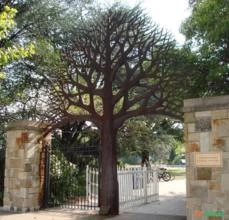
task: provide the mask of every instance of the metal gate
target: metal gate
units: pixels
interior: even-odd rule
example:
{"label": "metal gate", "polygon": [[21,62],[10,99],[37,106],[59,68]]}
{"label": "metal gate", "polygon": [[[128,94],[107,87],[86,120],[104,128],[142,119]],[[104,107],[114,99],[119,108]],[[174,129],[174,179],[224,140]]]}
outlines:
{"label": "metal gate", "polygon": [[5,164],[5,148],[0,148],[0,206],[3,206],[3,202],[4,190],[4,180]]}
{"label": "metal gate", "polygon": [[67,147],[65,149],[52,146],[51,150],[48,150],[46,156],[46,175],[46,188],[45,193],[47,197],[46,200],[46,207],[55,207],[57,206],[65,208],[92,209],[98,208],[98,203],[94,203],[87,195],[86,178],[86,173],[87,165],[94,166],[98,167],[98,152],[97,147],[91,146]]}

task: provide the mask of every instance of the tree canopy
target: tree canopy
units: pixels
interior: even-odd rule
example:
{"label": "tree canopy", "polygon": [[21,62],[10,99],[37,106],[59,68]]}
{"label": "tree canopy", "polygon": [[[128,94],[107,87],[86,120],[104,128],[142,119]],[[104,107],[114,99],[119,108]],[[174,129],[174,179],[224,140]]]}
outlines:
{"label": "tree canopy", "polygon": [[[46,87],[47,84],[44,78],[40,73],[39,63],[34,61],[39,57],[48,49],[42,46],[43,51],[38,50],[41,44],[46,41],[57,42],[61,37],[61,32],[68,32],[78,19],[82,16],[82,12],[86,6],[91,4],[92,0],[72,0],[74,1],[44,0],[39,1],[33,0],[22,0],[18,1],[12,0],[4,0],[0,2],[0,13],[9,21],[11,28],[10,28],[2,23],[5,29],[3,31],[5,36],[0,38],[0,56],[1,60],[4,60],[4,69],[3,66],[3,62],[0,63],[1,81],[1,90],[0,101],[1,105],[0,114],[0,122],[3,123],[10,119],[43,119],[48,117],[40,113],[44,112],[42,102],[44,95],[42,88]],[[36,51],[33,50],[35,45]],[[0,22],[4,22],[2,18]],[[32,55],[34,56],[28,56],[28,54]]]}
{"label": "tree canopy", "polygon": [[[2,69],[5,65],[9,64],[9,63],[24,57],[28,57],[30,55],[34,53],[34,45],[30,44],[26,46],[13,43],[10,34],[12,31],[15,25],[15,23],[14,19],[17,12],[17,10],[16,9],[5,6],[3,11],[0,14],[0,68]],[[1,78],[3,78],[3,72],[0,77]]]}
{"label": "tree canopy", "polygon": [[[26,43],[22,41],[15,41],[16,35],[15,37],[14,30],[16,27],[15,17],[17,12],[17,10],[8,6],[2,8],[0,15],[0,104],[0,120],[5,116],[6,106],[11,104],[13,97],[17,97],[18,93],[18,87],[14,87],[12,90],[12,84],[15,84],[15,78],[9,81],[9,73],[7,69],[7,64],[13,66],[13,63],[21,59],[29,57],[35,53],[35,46],[33,42],[26,41]],[[5,118],[2,120],[4,121],[7,119]]]}
{"label": "tree canopy", "polygon": [[228,48],[229,40],[229,5],[227,1],[221,0],[198,0],[192,2],[192,13],[190,17],[186,19],[181,28],[182,33],[184,33],[186,37],[186,44],[196,53],[197,59],[195,63],[198,73],[194,79],[192,89],[193,96],[213,95],[228,94],[229,92],[229,68],[228,64],[229,60],[229,52]]}
{"label": "tree canopy", "polygon": [[[46,77],[55,87],[52,94],[52,100],[58,100],[56,108],[66,115],[73,115],[74,117],[92,121],[99,127],[101,127],[100,118],[104,114],[105,108],[104,101],[107,100],[108,92],[111,99],[109,100],[117,129],[125,120],[134,116],[152,114],[163,114],[179,117],[178,110],[181,105],[182,99],[180,91],[182,91],[181,85],[185,83],[184,78],[186,77],[184,69],[184,60],[179,52],[175,47],[175,41],[171,38],[169,34],[163,31],[151,22],[147,16],[143,14],[141,10],[137,8],[130,10],[123,8],[118,8],[113,7],[107,11],[95,14],[93,19],[84,18],[76,28],[74,33],[70,33],[67,37],[68,41],[63,47],[61,53],[61,58],[56,57],[56,66],[59,61],[64,60],[65,64],[61,66],[48,67]],[[59,97],[65,97],[60,100]]]}
{"label": "tree canopy", "polygon": [[182,155],[181,156],[183,137],[183,129],[181,125],[175,120],[170,119],[162,117],[139,117],[130,119],[126,121],[120,129],[118,134],[118,138],[119,156],[121,162],[137,164],[141,163],[143,165],[150,166],[151,163],[161,162],[168,163],[176,163]]}

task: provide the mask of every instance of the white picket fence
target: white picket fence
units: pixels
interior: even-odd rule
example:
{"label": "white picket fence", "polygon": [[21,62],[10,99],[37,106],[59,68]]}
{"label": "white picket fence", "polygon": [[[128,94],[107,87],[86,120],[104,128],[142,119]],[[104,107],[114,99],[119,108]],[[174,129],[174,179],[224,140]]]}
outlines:
{"label": "white picket fence", "polygon": [[86,200],[90,203],[94,205],[92,206],[97,206],[98,208],[98,197],[99,181],[98,177],[99,177],[98,173],[98,169],[96,168],[91,168],[88,166],[87,165],[86,172],[86,195],[87,199]]}
{"label": "white picket fence", "polygon": [[[135,168],[124,169],[118,170],[119,195],[119,201],[121,210],[122,209],[148,203],[159,200],[159,184],[157,176],[157,169],[148,169],[139,167]],[[86,184],[87,199],[93,203],[98,205],[98,169],[94,168],[87,167]]]}

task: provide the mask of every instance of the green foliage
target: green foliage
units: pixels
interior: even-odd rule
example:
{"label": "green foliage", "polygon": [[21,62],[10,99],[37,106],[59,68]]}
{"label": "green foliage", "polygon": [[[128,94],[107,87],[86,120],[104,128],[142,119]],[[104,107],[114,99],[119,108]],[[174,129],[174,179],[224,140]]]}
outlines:
{"label": "green foliage", "polygon": [[214,95],[229,94],[229,68],[228,64],[229,60],[229,55],[228,51],[229,43],[228,37],[229,33],[229,6],[228,1],[222,0],[197,0],[193,5],[191,16],[184,22],[181,28],[181,32],[186,35],[186,45],[192,48],[196,56],[196,62],[194,63],[197,73],[196,77],[194,77],[191,92],[192,96],[194,97],[210,95]]}
{"label": "green foliage", "polygon": [[57,48],[63,41],[64,33],[69,33],[72,27],[78,20],[86,6],[91,4],[92,0],[75,0],[71,1],[49,0],[21,0],[17,1],[11,0],[3,0],[0,4],[0,12],[4,12],[4,7],[9,4],[11,8],[16,8],[18,12],[11,16],[13,24],[3,39],[0,38],[0,51],[4,51],[4,56],[0,55],[3,61],[0,64],[0,113],[3,112],[0,119],[5,120],[4,116],[7,114],[8,117],[15,119],[47,119],[50,115],[50,111],[46,111],[47,103],[44,99],[46,92],[45,90],[49,88],[50,83],[44,75],[50,70],[58,74],[63,67]]}
{"label": "green foliage", "polygon": [[228,2],[224,0],[198,0],[193,7],[192,15],[187,19],[183,25],[182,30],[186,35],[187,39],[196,40],[198,44],[202,44],[201,40],[208,42],[217,46],[223,46],[222,44],[227,41],[227,34],[229,30],[229,16],[228,12],[229,8]]}
{"label": "green foliage", "polygon": [[[55,40],[56,46],[62,39],[60,32],[67,32],[78,19],[80,16],[85,4],[90,4],[92,0],[59,1],[61,0],[20,0],[16,1],[12,0],[4,0],[0,2],[0,124],[1,128],[0,137],[0,150],[4,143],[4,128],[6,121],[18,119],[36,119],[41,118],[44,111],[43,105],[44,97],[44,88],[48,87],[48,83],[44,78],[42,73],[45,69],[45,65],[50,67],[54,63],[60,62],[57,51],[49,47]],[[43,55],[46,63],[38,65]],[[71,173],[73,168],[69,168],[64,172]],[[0,174],[0,181],[3,181],[2,174],[3,169]],[[78,181],[82,182],[85,177],[79,178]],[[76,189],[83,193],[84,189]],[[0,182],[0,189],[4,189],[3,188]],[[44,117],[47,119],[47,113]]]}
{"label": "green foliage", "polygon": [[177,141],[176,141],[173,146],[170,152],[169,158],[168,159],[168,163],[171,164],[181,164],[181,159],[183,159],[185,151],[184,143]]}
{"label": "green foliage", "polygon": [[5,38],[6,38],[10,31],[11,31],[15,24],[14,18],[17,12],[17,10],[13,8],[11,8],[7,6],[5,6],[4,11],[0,13],[0,39]]}
{"label": "green foliage", "polygon": [[[0,41],[5,40],[6,42],[3,47],[0,47],[0,67],[4,66],[11,62],[15,61],[28,56],[35,53],[35,49],[34,44],[28,44],[26,47],[15,44],[12,44],[11,40],[9,38],[10,33],[14,27],[15,23],[14,19],[17,12],[17,10],[13,8],[6,6],[4,9],[4,11],[0,13]],[[1,73],[1,79],[3,75]]]}
{"label": "green foliage", "polygon": [[28,57],[30,55],[35,53],[35,49],[34,44],[27,45],[27,48],[16,46],[9,47],[6,49],[1,49],[0,52],[0,65],[3,66],[4,66],[11,62],[18,60],[22,58]]}
{"label": "green foliage", "polygon": [[56,131],[52,140],[52,144],[50,166],[50,184],[51,188],[50,195],[50,205],[56,205],[60,204],[74,200],[81,196],[86,196],[86,165],[98,167],[97,152],[90,152],[91,148],[97,145],[97,148],[93,148],[94,151],[98,150],[99,141],[99,137],[97,133],[83,122],[71,122],[66,124]]}
{"label": "green foliage", "polygon": [[59,205],[74,199],[79,196],[85,196],[86,194],[86,176],[85,169],[83,170],[78,169],[76,165],[69,162],[61,151],[57,148],[55,148],[55,144],[52,149],[52,152],[50,164],[50,197],[49,202],[51,206],[55,205]]}
{"label": "green foliage", "polygon": [[35,53],[35,44],[31,41],[26,41],[24,38],[16,41],[16,36],[15,32],[19,32],[16,25],[15,18],[17,11],[16,9],[7,6],[6,5],[0,13],[0,104],[0,123],[4,123],[9,120],[9,116],[5,117],[6,114],[8,114],[7,107],[18,101],[20,99],[27,97],[25,90],[30,86],[34,86],[32,81],[28,82],[28,76],[32,76],[32,74],[25,76],[24,72],[17,66],[16,70],[20,72],[18,75],[14,75],[12,70],[13,66],[17,63],[22,59],[27,58]]}
{"label": "green foliage", "polygon": [[182,155],[183,149],[184,149],[182,144],[183,138],[183,133],[181,124],[168,119],[164,119],[159,117],[151,118],[140,117],[138,118],[134,118],[129,120],[123,125],[118,134],[119,156],[123,162],[135,164],[140,163],[142,158],[145,154],[149,153],[149,157],[151,158],[151,162],[168,162],[172,163],[178,155]]}

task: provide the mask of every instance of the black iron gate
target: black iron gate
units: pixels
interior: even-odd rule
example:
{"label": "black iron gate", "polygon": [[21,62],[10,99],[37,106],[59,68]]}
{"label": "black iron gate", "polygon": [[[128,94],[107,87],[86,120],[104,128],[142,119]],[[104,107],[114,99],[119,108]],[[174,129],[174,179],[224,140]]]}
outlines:
{"label": "black iron gate", "polygon": [[5,148],[0,148],[0,206],[3,206],[3,202],[4,190],[4,180],[5,164]]}
{"label": "black iron gate", "polygon": [[51,150],[47,150],[46,157],[46,181],[45,193],[46,197],[45,202],[45,206],[52,207],[58,206],[66,208],[90,209],[94,209],[98,208],[98,203],[96,203],[89,198],[87,194],[86,177],[86,169],[87,165],[98,167],[99,166],[98,153],[97,147],[91,146],[72,147],[60,148],[52,146]]}

